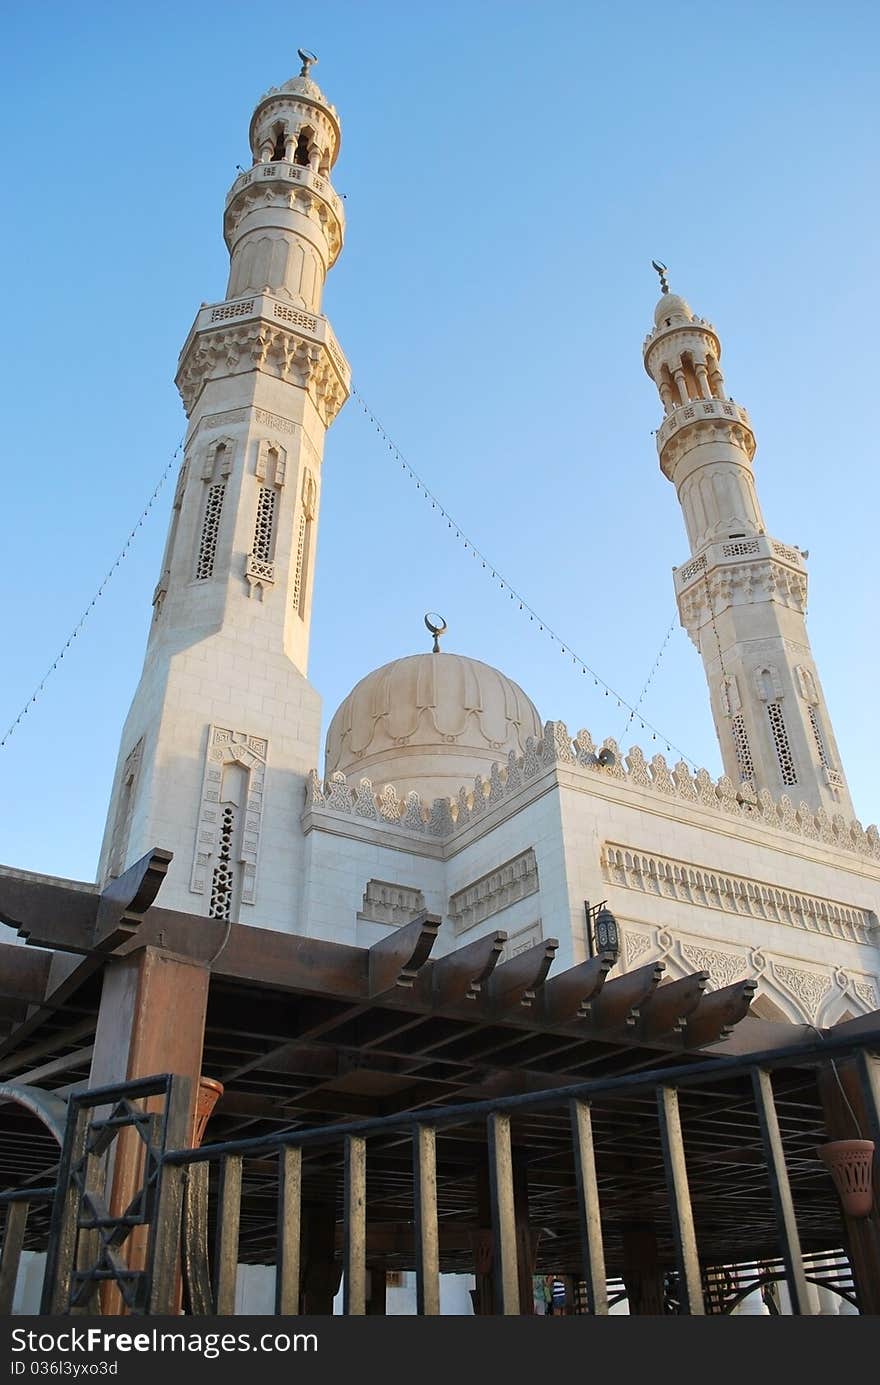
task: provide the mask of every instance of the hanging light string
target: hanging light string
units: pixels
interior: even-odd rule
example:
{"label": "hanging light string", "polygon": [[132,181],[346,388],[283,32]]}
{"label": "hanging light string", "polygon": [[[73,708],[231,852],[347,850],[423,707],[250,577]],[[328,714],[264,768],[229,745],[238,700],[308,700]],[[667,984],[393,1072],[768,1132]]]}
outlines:
{"label": "hanging light string", "polygon": [[406,475],[415,483],[417,489],[431,505],[447,521],[447,527],[499,585],[529,618],[530,622],[538,624],[539,630],[547,635],[552,643],[557,643],[563,656],[570,656],[572,662],[584,674],[593,678],[594,685],[603,689],[604,695],[614,698],[618,707],[626,710],[638,721],[642,730],[650,731],[653,739],[664,743],[668,751],[674,751],[695,770],[698,766],[696,761],[686,754],[668,737],[649,722],[620,694],[577,654],[529,604],[521,594],[476,546],[412,467],[358,390],[352,386],[352,395]]}
{"label": "hanging light string", "polygon": [[638,715],[641,705],[645,698],[662,661],[664,653],[678,621],[677,613],[673,617],[650,671],[642,688],[633,710],[631,710],[618,740],[622,746],[625,737],[634,718]]}
{"label": "hanging light string", "polygon": [[103,594],[107,585],[126,556],[136,535],[151,511],[182,449],[183,443],[182,438],[166,465],[154,489],[111,566],[104,576],[80,618],[57,655],[25,704],[0,740],[0,750],[4,747],[16,729],[42,692],[47,681],[55,671],[83,627],[97,602]]}

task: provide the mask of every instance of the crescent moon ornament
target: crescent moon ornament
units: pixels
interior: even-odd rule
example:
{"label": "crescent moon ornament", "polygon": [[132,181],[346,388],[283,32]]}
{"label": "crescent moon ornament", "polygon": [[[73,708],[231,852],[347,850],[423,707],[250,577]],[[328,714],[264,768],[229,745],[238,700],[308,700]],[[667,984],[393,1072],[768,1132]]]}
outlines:
{"label": "crescent moon ornament", "polygon": [[669,293],[669,288],[668,281],[666,276],[668,272],[667,266],[661,262],[652,259],[652,266],[660,277],[661,289],[662,294]]}
{"label": "crescent moon ornament", "polygon": [[427,628],[434,638],[434,642],[432,652],[436,653],[440,652],[439,638],[447,629],[447,623],[443,617],[434,612],[428,612],[424,618],[424,622]]}
{"label": "crescent moon ornament", "polygon": [[303,65],[299,75],[308,77],[310,67],[318,62],[318,57],[308,50],[300,48],[297,51]]}

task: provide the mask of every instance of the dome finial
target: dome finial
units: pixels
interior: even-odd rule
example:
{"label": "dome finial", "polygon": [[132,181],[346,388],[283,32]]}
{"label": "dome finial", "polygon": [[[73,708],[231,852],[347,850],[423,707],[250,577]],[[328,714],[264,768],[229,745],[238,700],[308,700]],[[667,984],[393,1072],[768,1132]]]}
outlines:
{"label": "dome finial", "polygon": [[440,652],[439,638],[447,629],[447,624],[443,617],[434,612],[429,612],[424,616],[424,621],[427,628],[434,638],[434,642],[432,652],[436,654]]}
{"label": "dome finial", "polygon": [[652,266],[660,277],[661,291],[665,296],[669,291],[669,285],[666,277],[667,273],[667,266],[661,262],[652,259]]}
{"label": "dome finial", "polygon": [[318,57],[308,50],[300,48],[297,51],[303,65],[299,75],[305,77],[309,77],[310,68],[318,62]]}

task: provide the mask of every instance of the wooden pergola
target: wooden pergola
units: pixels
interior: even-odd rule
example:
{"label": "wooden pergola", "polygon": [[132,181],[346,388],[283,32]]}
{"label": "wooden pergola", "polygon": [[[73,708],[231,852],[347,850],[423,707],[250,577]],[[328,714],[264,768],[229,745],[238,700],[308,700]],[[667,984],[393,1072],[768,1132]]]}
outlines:
{"label": "wooden pergola", "polygon": [[[607,1270],[626,1279],[634,1311],[661,1311],[658,1296],[676,1263],[677,1214],[669,1199],[669,1132],[659,1114],[651,1074],[692,1069],[693,1080],[677,1078],[677,1111],[701,1262],[705,1269],[780,1256],[778,1207],[767,1163],[767,1130],[748,1070],[712,1064],[710,1055],[774,1054],[775,1108],[803,1249],[822,1253],[847,1245],[858,1280],[877,1275],[877,1229],[845,1227],[833,1186],[813,1151],[847,1120],[828,1075],[798,1058],[810,1032],[747,1017],[756,983],[747,980],[710,993],[705,971],[667,982],[658,962],[614,978],[610,953],[554,974],[555,940],[546,940],[502,962],[506,934],[496,931],[436,960],[431,957],[441,920],[426,914],[367,949],[164,910],[156,901],[171,857],[157,849],[105,889],[8,870],[0,872],[0,920],[17,928],[30,946],[0,945],[0,1100],[0,1169],[6,1189],[44,1186],[57,1166],[59,1103],[70,1093],[167,1072],[224,1084],[205,1139],[211,1145],[234,1142],[247,1151],[242,1164],[236,1254],[245,1263],[275,1263],[279,1174],[272,1141],[284,1132],[325,1131],[304,1158],[304,1303],[325,1312],[338,1278],[346,1235],[344,1131],[356,1121],[370,1130],[364,1254],[378,1271],[414,1267],[412,1128],[451,1108],[466,1113],[435,1130],[439,1266],[444,1271],[477,1272],[477,1307],[493,1312],[493,1290],[485,1259],[492,1211],[492,1161],[484,1124],[487,1103],[503,1101],[510,1110],[512,1174],[521,1269],[581,1275],[583,1240],[578,1211],[578,1164],[571,1126],[570,1089],[588,1081]],[[119,1205],[131,1195],[137,1172],[117,1157],[113,1196]],[[837,1041],[862,1030],[880,1035],[880,1015],[837,1027]],[[36,1209],[28,1224],[29,1245],[44,1243],[48,1216]],[[859,1292],[863,1311],[880,1311],[863,1281]],[[851,1100],[863,1104],[863,1089],[853,1080]],[[223,1191],[211,1185],[211,1209]]]}

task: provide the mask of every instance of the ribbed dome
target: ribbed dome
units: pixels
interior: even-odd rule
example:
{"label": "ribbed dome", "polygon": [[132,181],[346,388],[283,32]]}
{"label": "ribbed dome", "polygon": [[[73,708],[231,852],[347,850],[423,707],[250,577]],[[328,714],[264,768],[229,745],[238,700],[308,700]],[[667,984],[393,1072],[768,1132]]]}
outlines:
{"label": "ribbed dome", "polygon": [[328,728],[325,774],[342,771],[353,785],[366,776],[378,787],[392,782],[402,794],[416,789],[428,803],[441,796],[455,796],[462,785],[470,785],[476,773],[487,777],[493,762],[505,765],[510,750],[521,756],[528,736],[541,737],[542,727],[537,709],[520,687],[495,668],[465,656],[444,652],[419,654],[396,660],[370,673],[358,683],[339,708]]}
{"label": "ribbed dome", "polygon": [[659,327],[668,319],[683,319],[687,321],[693,320],[693,313],[686,300],[676,294],[666,293],[660,299],[656,306],[654,314],[655,325]]}

